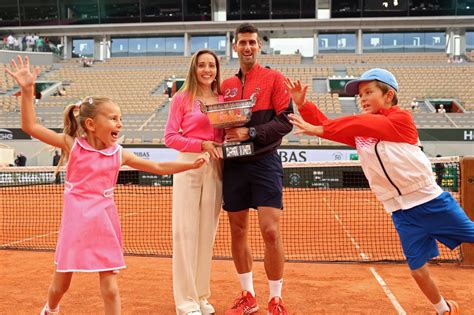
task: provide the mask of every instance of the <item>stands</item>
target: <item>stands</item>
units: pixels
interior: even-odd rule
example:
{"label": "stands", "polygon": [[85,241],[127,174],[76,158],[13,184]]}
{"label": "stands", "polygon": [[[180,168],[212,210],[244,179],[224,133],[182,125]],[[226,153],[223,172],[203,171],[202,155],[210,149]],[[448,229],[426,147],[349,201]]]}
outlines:
{"label": "stands", "polygon": [[[435,113],[427,106],[422,106],[424,100],[436,98],[446,98],[455,99],[468,112],[474,110],[474,91],[470,88],[474,74],[474,65],[469,62],[458,64],[447,64],[445,54],[435,53],[421,53],[385,54],[374,53],[361,55],[347,54],[319,55],[314,58],[314,64],[302,63],[301,55],[263,55],[258,58],[260,63],[279,70],[286,76],[309,86],[307,98],[318,105],[322,111],[331,117],[347,113],[347,109],[342,111],[340,97],[337,93],[322,92],[314,86],[315,79],[323,82],[329,77],[344,74],[348,78],[360,76],[364,71],[374,67],[382,67],[392,71],[399,81],[400,89],[399,98],[401,107],[411,111],[410,103],[414,97],[421,102],[413,116],[419,128],[454,128],[458,127],[471,128],[474,124],[474,113]],[[37,104],[38,120],[46,126],[52,128],[62,127],[63,111],[66,105],[73,103],[89,95],[97,95],[109,97],[119,104],[122,110],[124,121],[124,143],[147,143],[162,144],[169,102],[162,90],[163,82],[170,77],[186,77],[190,57],[176,56],[147,56],[145,57],[118,57],[102,62],[96,62],[90,67],[82,68],[77,60],[67,60],[52,66],[42,66],[41,80],[62,82],[66,90],[66,95],[47,96]],[[12,80],[3,72],[0,76],[0,128],[9,127],[19,127],[19,99],[12,94],[16,91]],[[289,145],[332,145],[333,143],[323,139],[287,135],[283,142]],[[221,77],[226,78],[237,73],[238,62],[221,60]]]}

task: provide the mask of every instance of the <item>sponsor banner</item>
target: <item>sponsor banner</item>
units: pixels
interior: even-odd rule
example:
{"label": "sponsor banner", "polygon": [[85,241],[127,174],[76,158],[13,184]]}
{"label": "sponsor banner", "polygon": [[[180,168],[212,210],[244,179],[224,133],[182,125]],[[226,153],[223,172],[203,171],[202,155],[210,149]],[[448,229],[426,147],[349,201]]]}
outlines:
{"label": "sponsor banner", "polygon": [[129,147],[125,147],[126,150],[131,152],[141,158],[157,162],[169,161],[173,161],[177,159],[178,153],[176,150],[164,147],[160,148],[154,148],[150,147],[150,148]]}
{"label": "sponsor banner", "polygon": [[325,189],[338,188],[355,188],[360,189],[364,188],[369,189],[369,184],[360,166],[342,166],[340,167],[323,167],[285,168],[283,181],[284,187],[303,188],[321,188]]}
{"label": "sponsor banner", "polygon": [[44,172],[0,172],[0,187],[9,186],[31,185],[40,184],[46,184],[53,183],[55,179],[54,172],[52,171],[46,171]]}
{"label": "sponsor banner", "polygon": [[131,185],[137,185],[158,186],[172,186],[173,182],[172,175],[161,175],[148,173],[136,170],[125,170],[120,172],[117,180],[117,184]]}
{"label": "sponsor banner", "polygon": [[[418,129],[419,137],[422,142],[425,141],[474,141],[474,129],[450,128],[443,129]],[[11,140],[23,140],[32,139],[32,137],[26,133],[20,128],[0,128],[0,141]],[[325,152],[337,151],[339,150],[327,149],[311,149],[292,150],[295,151],[319,151],[318,155],[323,153],[324,159],[319,159],[318,157],[312,156],[308,161],[332,161],[337,160],[337,154],[333,159],[324,153]],[[62,132],[62,128],[49,128],[57,132]],[[292,157],[291,154],[286,156],[292,159],[298,157]],[[341,149],[344,152],[351,151],[346,149]],[[278,151],[288,151],[284,148]],[[151,160],[157,160],[154,156]],[[342,156],[340,160],[345,160]],[[173,156],[177,156],[176,152]],[[285,158],[281,155],[283,160]]]}
{"label": "sponsor banner", "polygon": [[474,141],[474,129],[450,128],[444,129],[418,129],[419,137],[422,142],[425,141]]}
{"label": "sponsor banner", "polygon": [[[367,183],[360,167],[332,168],[319,167],[315,168],[305,168],[285,169],[284,176],[284,187],[290,187],[325,188],[360,187],[368,187]],[[283,148],[278,151],[282,162],[309,162],[332,161],[357,160],[358,156],[355,150],[339,149],[291,149]],[[119,175],[118,183],[124,183],[157,186],[173,186],[172,176],[150,174],[136,171],[127,171],[123,176]],[[176,150],[168,148],[148,148],[126,147],[127,150],[144,159],[151,160],[156,162],[176,160],[178,153]],[[130,173],[135,173],[132,177]]]}
{"label": "sponsor banner", "polygon": [[[0,141],[10,140],[17,139],[19,138],[14,137],[13,129],[9,129],[1,128],[0,131]],[[27,137],[26,139],[28,139]],[[31,137],[30,138],[31,140]]]}
{"label": "sponsor banner", "polygon": [[[358,156],[356,150],[346,149],[303,149],[305,148],[297,149],[282,148],[278,150],[282,162],[309,162],[332,161],[338,161],[357,160]],[[132,152],[136,155],[141,158],[158,162],[165,161],[171,161],[176,160],[178,153],[176,150],[168,148],[151,148],[126,147],[127,150]]]}
{"label": "sponsor banner", "polygon": [[298,149],[280,148],[278,152],[283,163],[290,162],[310,162],[333,161],[339,161],[358,160],[357,151],[352,149],[311,149]]}
{"label": "sponsor banner", "polygon": [[[30,135],[26,133],[20,128],[0,128],[0,141],[15,140],[29,140],[33,139]],[[62,132],[62,128],[49,128],[57,132]]]}
{"label": "sponsor banner", "polygon": [[139,172],[139,175],[138,184],[142,185],[155,186],[172,186],[173,184],[173,179],[172,175],[160,175],[141,172]]}

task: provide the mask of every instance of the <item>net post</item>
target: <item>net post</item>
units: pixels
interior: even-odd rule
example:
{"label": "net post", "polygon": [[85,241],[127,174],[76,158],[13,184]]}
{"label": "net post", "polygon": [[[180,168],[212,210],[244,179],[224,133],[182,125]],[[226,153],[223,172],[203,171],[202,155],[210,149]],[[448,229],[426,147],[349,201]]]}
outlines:
{"label": "net post", "polygon": [[[473,221],[474,219],[474,156],[470,156],[462,158],[461,163],[461,204],[468,217]],[[466,267],[474,267],[474,243],[464,243],[461,245],[461,249],[463,257],[461,264],[461,266]]]}

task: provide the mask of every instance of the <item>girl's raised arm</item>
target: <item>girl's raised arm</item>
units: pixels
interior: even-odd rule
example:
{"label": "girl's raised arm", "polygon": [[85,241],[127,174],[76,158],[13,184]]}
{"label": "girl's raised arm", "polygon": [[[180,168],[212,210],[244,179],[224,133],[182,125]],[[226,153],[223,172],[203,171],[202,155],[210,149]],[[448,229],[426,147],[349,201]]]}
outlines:
{"label": "girl's raised arm", "polygon": [[36,79],[40,72],[40,70],[37,66],[32,73],[30,69],[29,58],[25,57],[23,62],[21,56],[18,56],[18,63],[11,59],[11,66],[12,70],[5,68],[5,70],[11,77],[15,79],[21,89],[21,129],[33,137],[43,142],[62,149],[69,153],[71,145],[72,147],[73,140],[71,136],[56,132],[45,127],[37,122],[34,106],[35,85]]}

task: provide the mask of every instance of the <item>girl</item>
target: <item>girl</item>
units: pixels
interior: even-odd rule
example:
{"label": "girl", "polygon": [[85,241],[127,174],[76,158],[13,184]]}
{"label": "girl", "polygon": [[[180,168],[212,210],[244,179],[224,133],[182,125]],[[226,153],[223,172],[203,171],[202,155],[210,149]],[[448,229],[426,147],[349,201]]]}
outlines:
{"label": "girl", "polygon": [[173,194],[173,286],[177,314],[212,314],[216,311],[207,300],[210,295],[210,278],[212,251],[222,200],[222,161],[220,157],[219,147],[223,140],[223,130],[213,129],[206,115],[200,111],[199,101],[209,104],[223,102],[223,98],[220,92],[220,83],[219,60],[214,52],[207,50],[200,50],[193,55],[185,84],[173,98],[165,131],[165,145],[180,151],[178,161],[191,161],[201,152],[208,152],[212,159],[209,164],[203,168],[182,173],[174,177]]}
{"label": "girl", "polygon": [[28,57],[23,61],[18,55],[18,65],[13,59],[11,63],[12,71],[5,69],[8,74],[16,80],[21,89],[21,109],[22,129],[33,137],[55,147],[61,148],[68,158],[64,197],[64,206],[58,242],[55,255],[56,270],[53,281],[49,288],[47,302],[40,314],[58,314],[60,300],[69,287],[73,272],[99,272],[101,294],[103,298],[106,314],[121,314],[121,305],[117,282],[117,271],[125,267],[122,249],[122,239],[118,216],[113,197],[113,192],[120,166],[125,165],[147,172],[161,174],[171,174],[201,167],[209,158],[208,154],[197,156],[192,161],[157,163],[141,159],[131,153],[124,150],[117,142],[119,133],[122,127],[120,108],[110,99],[102,97],[88,97],[76,104],[70,105],[65,109],[64,134],[59,134],[37,123],[33,100],[35,81],[40,71],[38,67],[31,73]]}
{"label": "girl", "polygon": [[439,314],[459,315],[459,308],[456,302],[442,297],[437,286],[430,275],[427,263],[430,259],[439,255],[436,239],[452,250],[463,242],[474,242],[474,224],[448,192],[444,192],[437,184],[434,178],[430,162],[418,145],[418,133],[411,113],[398,107],[398,84],[393,74],[386,70],[377,68],[364,72],[359,79],[348,82],[345,88],[347,95],[359,95],[362,114],[329,119],[312,103],[305,100],[307,86],[302,87],[299,81],[295,83],[287,78],[286,85],[304,120],[297,115],[290,115],[291,122],[299,129],[294,133],[318,136],[343,143],[357,148],[363,171],[370,185],[371,189],[390,214],[401,241],[402,247],[413,277],[421,290]]}

